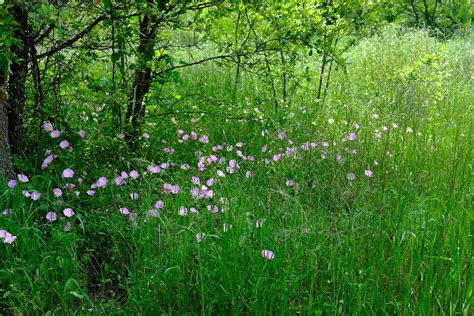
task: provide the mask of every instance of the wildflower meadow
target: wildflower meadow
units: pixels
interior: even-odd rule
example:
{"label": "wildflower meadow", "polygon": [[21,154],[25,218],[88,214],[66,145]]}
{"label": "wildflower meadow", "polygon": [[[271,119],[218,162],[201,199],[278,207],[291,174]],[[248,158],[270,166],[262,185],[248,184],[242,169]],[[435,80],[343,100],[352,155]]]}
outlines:
{"label": "wildflower meadow", "polygon": [[471,5],[459,8],[447,1],[424,1],[428,16],[423,15],[423,1],[402,1],[272,1],[263,3],[214,1],[101,1],[0,1],[0,134],[0,315],[120,314],[125,315],[241,314],[272,315],[471,315],[474,311],[474,125],[474,49]]}

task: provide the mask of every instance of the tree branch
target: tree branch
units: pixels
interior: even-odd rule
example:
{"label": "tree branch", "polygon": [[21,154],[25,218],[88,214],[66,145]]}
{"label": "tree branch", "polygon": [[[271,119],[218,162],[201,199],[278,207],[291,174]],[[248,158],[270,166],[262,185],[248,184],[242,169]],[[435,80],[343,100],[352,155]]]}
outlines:
{"label": "tree branch", "polygon": [[186,67],[204,63],[208,61],[216,60],[217,59],[223,59],[230,58],[235,56],[237,55],[233,55],[229,54],[230,55],[220,55],[207,58],[197,61],[189,63],[183,64],[182,64],[165,69],[155,73],[154,78],[158,77],[162,75],[167,72]]}
{"label": "tree branch", "polygon": [[98,25],[101,21],[105,20],[109,16],[105,15],[101,15],[93,21],[93,22],[80,32],[70,39],[61,43],[54,47],[49,51],[38,55],[36,58],[41,59],[45,57],[50,56],[70,46],[79,40],[92,31],[93,28]]}

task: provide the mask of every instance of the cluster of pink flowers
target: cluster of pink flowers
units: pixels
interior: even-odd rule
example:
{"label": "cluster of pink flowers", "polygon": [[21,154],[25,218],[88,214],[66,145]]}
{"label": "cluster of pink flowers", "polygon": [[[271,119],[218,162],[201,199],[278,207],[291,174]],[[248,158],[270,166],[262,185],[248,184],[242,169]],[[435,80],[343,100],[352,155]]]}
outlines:
{"label": "cluster of pink flowers", "polygon": [[[137,192],[140,185],[134,185],[139,178],[148,179],[155,177],[165,178],[180,168],[184,171],[191,170],[187,182],[179,183],[169,179],[172,183],[165,182],[158,194],[168,194],[170,199],[176,198],[172,195],[184,194],[193,198],[194,207],[187,205],[180,206],[177,212],[178,216],[190,216],[206,210],[215,216],[227,210],[227,204],[221,196],[219,200],[219,185],[231,179],[241,172],[248,178],[252,177],[254,164],[260,163],[273,169],[281,165],[285,166],[287,161],[298,160],[315,152],[322,160],[338,162],[341,166],[352,156],[357,155],[357,148],[365,140],[359,124],[355,123],[352,128],[343,131],[337,139],[301,143],[297,145],[282,131],[273,134],[266,130],[262,135],[267,135],[270,139],[255,156],[248,154],[243,142],[224,143],[208,147],[210,137],[202,133],[202,129],[197,129],[199,133],[192,131],[188,133],[181,129],[177,130],[177,138],[174,142],[182,143],[189,140],[196,140],[188,146],[200,146],[195,150],[196,160],[192,163],[176,162],[150,163],[144,171],[131,170],[131,164],[127,162],[128,171],[114,170],[114,175],[110,177],[110,183],[125,188],[129,186],[134,189],[128,191],[129,200],[115,208],[115,212],[124,215],[126,219],[135,221],[139,213],[137,209],[147,197]],[[75,211],[71,208],[65,208],[61,211],[53,209],[45,214],[46,221],[53,222],[59,220],[66,220],[74,217]],[[99,188],[106,188],[109,183],[107,176],[101,176],[91,184],[86,193],[90,197],[101,194]],[[294,179],[282,178],[280,191],[295,192],[304,184]],[[171,141],[162,140],[163,146],[159,153],[169,159],[180,155],[174,148]],[[57,151],[47,150],[41,168],[46,169],[53,160],[63,156],[63,152],[56,147]],[[165,203],[160,199],[146,214],[146,219],[158,217],[165,207]],[[77,183],[66,183],[63,189],[74,190],[76,196],[80,195],[83,181],[88,182],[85,172],[83,175],[85,179],[77,178]],[[16,180],[12,179],[7,184],[11,190],[30,181],[27,175],[19,174]],[[56,199],[54,203],[59,206],[71,193],[63,193],[60,188],[55,188],[52,193]],[[61,178],[69,182],[73,182],[76,174],[72,166],[62,171]],[[41,127],[54,138],[60,137],[62,132],[55,130],[51,122],[47,122]],[[35,201],[41,200],[41,193],[33,190],[21,190],[24,196]],[[379,166],[378,160],[374,160],[374,166],[364,169],[364,175],[369,178],[374,178],[376,173],[370,169]],[[59,149],[72,151],[72,145],[64,139],[59,142]],[[263,250],[261,254],[264,259],[272,260],[276,257],[272,250]],[[384,125],[376,131],[376,139],[381,140],[382,134],[390,129]],[[356,180],[356,172],[344,173],[349,184]],[[196,242],[203,242],[208,235],[204,232],[196,232]],[[265,219],[256,219],[255,226],[258,230],[263,226]],[[233,226],[229,223],[223,223],[223,231],[228,232]],[[145,133],[142,140],[148,145],[150,135]],[[63,231],[71,231],[72,224],[68,221]],[[82,130],[77,133],[82,138],[86,138],[86,132]],[[330,118],[327,122],[331,125],[336,122]],[[125,134],[120,134],[119,138],[125,139]],[[386,156],[391,157],[392,153],[387,151]],[[16,237],[10,235],[9,239],[13,241]],[[374,119],[381,119],[378,114]],[[413,132],[407,128],[406,133]],[[176,207],[172,212],[176,215]]]}

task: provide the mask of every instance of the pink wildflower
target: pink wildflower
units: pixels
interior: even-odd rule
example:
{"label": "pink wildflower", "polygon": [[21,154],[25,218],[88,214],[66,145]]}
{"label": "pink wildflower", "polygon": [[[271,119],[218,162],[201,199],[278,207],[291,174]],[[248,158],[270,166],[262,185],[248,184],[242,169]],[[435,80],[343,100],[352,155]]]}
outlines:
{"label": "pink wildflower", "polygon": [[57,216],[55,212],[48,212],[46,215],[46,219],[51,222],[52,221],[56,221],[57,217]]}
{"label": "pink wildflower", "polygon": [[74,171],[71,169],[68,168],[66,169],[62,172],[62,178],[72,178],[74,175]]}
{"label": "pink wildflower", "polygon": [[68,141],[66,140],[62,140],[64,141],[61,141],[59,145],[61,149],[65,149],[69,147],[70,145]]}
{"label": "pink wildflower", "polygon": [[19,181],[23,183],[25,183],[29,182],[29,178],[26,175],[22,174],[18,174],[17,176]]}
{"label": "pink wildflower", "polygon": [[130,213],[128,209],[129,208],[119,208],[119,212],[124,215],[129,215]]}
{"label": "pink wildflower", "polygon": [[357,137],[358,136],[354,133],[353,132],[349,133],[348,137],[347,135],[348,140],[352,141],[356,139]]}
{"label": "pink wildflower", "polygon": [[66,208],[63,210],[63,214],[67,217],[71,217],[76,213],[70,208]]}
{"label": "pink wildflower", "polygon": [[17,184],[16,180],[11,179],[13,180],[9,180],[7,185],[9,185],[7,186],[11,189],[14,189],[17,185]]}
{"label": "pink wildflower", "polygon": [[273,260],[274,258],[275,257],[273,252],[269,250],[263,250],[261,254],[264,259],[269,260]]}

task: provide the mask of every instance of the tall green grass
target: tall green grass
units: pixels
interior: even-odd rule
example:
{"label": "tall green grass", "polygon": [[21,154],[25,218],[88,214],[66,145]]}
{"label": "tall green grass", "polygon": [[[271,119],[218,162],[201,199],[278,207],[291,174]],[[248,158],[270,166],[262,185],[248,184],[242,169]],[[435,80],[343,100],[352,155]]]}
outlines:
{"label": "tall green grass", "polygon": [[[77,215],[71,232],[65,234],[61,225],[44,221],[44,213],[54,206],[54,198],[46,195],[60,180],[53,171],[32,178],[44,193],[41,205],[22,199],[20,191],[1,193],[0,208],[12,208],[13,215],[0,218],[0,227],[19,236],[13,245],[1,245],[2,262],[0,266],[0,312],[19,314],[69,313],[176,314],[296,314],[471,314],[474,291],[473,260],[473,143],[474,59],[472,38],[463,38],[441,43],[424,32],[391,29],[363,41],[347,53],[347,71],[336,68],[325,105],[314,105],[317,78],[296,93],[291,108],[279,109],[286,120],[274,120],[268,87],[251,75],[243,74],[237,92],[237,103],[232,105],[235,68],[213,64],[191,68],[182,74],[182,81],[166,86],[165,95],[178,94],[183,98],[174,106],[181,111],[210,111],[193,124],[189,115],[174,114],[179,124],[174,127],[169,116],[152,117],[147,131],[152,135],[137,157],[126,156],[124,161],[115,159],[128,154],[119,142],[111,143],[99,130],[91,131],[91,142],[63,164],[87,170],[93,180],[105,173],[111,179],[114,168],[124,171],[127,159],[141,174],[148,163],[170,161],[196,164],[195,150],[210,154],[210,145],[244,143],[243,154],[256,156],[256,162],[240,161],[243,170],[218,181],[212,188],[224,200],[211,203],[226,207],[225,212],[215,215],[205,209],[207,202],[196,202],[187,194],[163,197],[160,192],[164,182],[177,183],[188,193],[192,171],[172,169],[159,176],[142,175],[142,180],[124,187],[108,186],[91,199],[69,195],[62,206],[73,206]],[[211,137],[207,146],[176,142],[176,128],[201,130]],[[289,146],[289,138],[299,147],[296,157],[266,164],[262,160]],[[143,221],[148,210],[159,198],[166,202],[158,217]],[[135,223],[125,219],[117,210],[125,205],[137,212],[140,220]],[[254,107],[259,107],[262,120],[246,121],[222,118],[255,113]],[[198,206],[201,214],[180,217],[177,213],[180,206]],[[264,260],[260,254],[265,248],[275,252],[275,260]],[[313,151],[303,151],[300,147],[305,141],[319,144]],[[162,148],[169,145],[177,150],[173,157],[164,156]],[[140,202],[130,202],[129,192],[140,192]],[[204,231],[207,237],[199,244],[194,235]],[[346,136],[352,131],[357,134],[357,140],[349,141]],[[287,139],[279,140],[275,135],[283,129]],[[284,185],[287,179],[294,179],[294,187]],[[365,170],[373,170],[373,179],[364,175]],[[225,150],[223,155],[230,159],[236,155]],[[99,160],[107,155],[112,156],[107,164]],[[262,227],[256,228],[256,220],[264,220]],[[269,152],[261,153],[261,147],[267,144]],[[247,178],[244,171],[253,171],[253,177]],[[355,181],[348,180],[348,173],[354,173]],[[223,224],[233,225],[224,233]]]}

